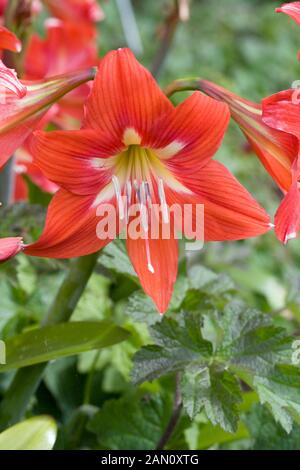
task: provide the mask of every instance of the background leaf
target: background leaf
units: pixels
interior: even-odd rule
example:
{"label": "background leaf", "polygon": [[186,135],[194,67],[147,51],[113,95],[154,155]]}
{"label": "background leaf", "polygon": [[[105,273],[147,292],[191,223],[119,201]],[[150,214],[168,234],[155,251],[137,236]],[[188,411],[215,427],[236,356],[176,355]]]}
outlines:
{"label": "background leaf", "polygon": [[0,434],[0,450],[51,450],[53,447],[56,439],[57,429],[56,423],[52,418],[45,416],[36,416],[20,423],[6,430]]}
{"label": "background leaf", "polygon": [[134,394],[117,400],[111,400],[106,402],[103,407],[94,417],[88,426],[89,430],[97,434],[98,441],[101,448],[106,448],[114,450],[148,450],[155,449],[163,432],[166,428],[171,410],[171,403],[158,396],[148,396],[140,397]]}
{"label": "background leaf", "polygon": [[77,354],[84,351],[94,349],[104,348],[125,340],[130,335],[127,331],[107,321],[101,322],[82,322],[64,323],[32,330],[21,334],[6,341],[6,364],[0,367],[0,372],[15,368],[24,367],[30,365],[48,361],[65,356]]}

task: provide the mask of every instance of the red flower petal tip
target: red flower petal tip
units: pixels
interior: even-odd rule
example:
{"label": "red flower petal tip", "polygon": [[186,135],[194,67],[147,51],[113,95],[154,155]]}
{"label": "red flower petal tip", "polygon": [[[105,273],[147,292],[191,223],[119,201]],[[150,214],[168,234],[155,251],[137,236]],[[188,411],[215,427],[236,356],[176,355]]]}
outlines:
{"label": "red flower petal tip", "polygon": [[296,23],[300,25],[300,2],[289,2],[291,3],[286,3],[275,9],[276,14],[277,13],[282,13],[286,14],[292,18]]}
{"label": "red flower petal tip", "polygon": [[9,237],[11,238],[6,238],[0,239],[0,263],[3,263],[10,259],[19,253],[23,248],[23,242],[22,238],[18,237]]}
{"label": "red flower petal tip", "polygon": [[22,45],[20,41],[13,32],[9,31],[6,27],[0,26],[0,49],[4,49],[9,50],[13,52],[21,52],[22,48]]}

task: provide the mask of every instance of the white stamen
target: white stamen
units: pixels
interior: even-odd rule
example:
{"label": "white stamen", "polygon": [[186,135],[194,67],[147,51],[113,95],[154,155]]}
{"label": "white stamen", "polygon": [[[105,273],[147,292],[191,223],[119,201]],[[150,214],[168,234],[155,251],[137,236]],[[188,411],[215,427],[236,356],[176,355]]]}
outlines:
{"label": "white stamen", "polygon": [[143,181],[140,187],[140,206],[141,218],[142,226],[145,232],[148,232],[149,226],[148,219],[148,215],[146,203],[146,199],[145,182]]}
{"label": "white stamen", "polygon": [[132,192],[132,186],[130,180],[128,180],[126,184],[126,202],[127,206],[126,207],[126,218],[127,224],[129,219],[129,214],[131,202]]}
{"label": "white stamen", "polygon": [[159,196],[161,204],[162,214],[164,224],[165,223],[169,223],[169,217],[168,206],[167,206],[165,194],[163,182],[162,178],[159,178],[159,182],[158,187]]}
{"label": "white stamen", "polygon": [[132,190],[132,186],[130,181],[131,180],[127,181],[126,186],[126,191],[128,203],[129,205],[131,202]]}
{"label": "white stamen", "polygon": [[146,199],[148,207],[151,208],[152,206],[152,202],[150,189],[148,181],[145,182]]}
{"label": "white stamen", "polygon": [[137,181],[136,178],[133,182],[133,185],[137,193],[139,193],[139,186]]}
{"label": "white stamen", "polygon": [[112,180],[114,187],[117,200],[119,212],[119,216],[120,220],[123,220],[125,216],[124,206],[122,198],[120,185],[118,177],[117,178],[114,174],[112,177]]}
{"label": "white stamen", "polygon": [[147,267],[149,271],[153,274],[155,273],[155,272],[154,268],[152,264],[150,252],[149,240],[148,237],[145,241],[146,245],[146,249],[147,263]]}
{"label": "white stamen", "polygon": [[148,263],[148,265],[147,266],[149,271],[153,274],[155,273],[154,266],[153,268],[152,264]]}

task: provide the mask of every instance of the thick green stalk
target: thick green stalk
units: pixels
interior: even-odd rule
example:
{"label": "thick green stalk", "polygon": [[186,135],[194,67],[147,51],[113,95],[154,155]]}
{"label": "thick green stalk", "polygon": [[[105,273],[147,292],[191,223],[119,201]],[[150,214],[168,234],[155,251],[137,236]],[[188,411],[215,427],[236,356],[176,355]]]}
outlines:
{"label": "thick green stalk", "polygon": [[14,190],[14,174],[13,170],[14,162],[13,156],[6,164],[2,169],[0,175],[0,200],[3,207],[7,207],[12,203]]}
{"label": "thick green stalk", "polygon": [[188,78],[186,79],[179,79],[174,81],[170,84],[168,85],[164,91],[167,97],[170,97],[177,92],[186,91],[195,91],[197,90],[202,91],[201,85],[201,81],[203,81],[199,78]]}
{"label": "thick green stalk", "polygon": [[[46,316],[42,322],[42,326],[51,325],[67,321],[69,320],[79,300],[96,265],[99,253],[95,253],[90,255],[76,259],[71,264],[70,269],[63,282]],[[16,374],[0,405],[0,431],[20,421],[24,415],[28,406],[42,379],[47,363],[46,363],[19,369]]]}

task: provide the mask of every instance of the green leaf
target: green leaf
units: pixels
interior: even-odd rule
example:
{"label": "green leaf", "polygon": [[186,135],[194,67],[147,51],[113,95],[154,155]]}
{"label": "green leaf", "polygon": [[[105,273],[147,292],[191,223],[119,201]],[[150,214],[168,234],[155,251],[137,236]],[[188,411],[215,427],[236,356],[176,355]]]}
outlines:
{"label": "green leaf", "polygon": [[254,439],[253,450],[300,450],[300,426],[295,424],[292,431],[288,435],[284,430],[281,425],[277,424],[268,410],[264,407],[256,405],[247,416],[246,423],[251,436]]}
{"label": "green leaf", "polygon": [[51,393],[55,400],[59,409],[63,412],[65,416],[69,415],[73,410],[82,404],[84,396],[84,388],[86,379],[83,374],[78,374],[77,367],[77,357],[65,357],[58,361],[51,362],[46,368],[44,376],[44,382],[47,388]]}
{"label": "green leaf", "polygon": [[191,289],[196,289],[206,293],[212,296],[219,297],[223,295],[236,290],[236,286],[230,277],[225,274],[217,274],[203,266],[195,265],[190,268],[188,275]]}
{"label": "green leaf", "polygon": [[77,306],[72,315],[72,321],[98,321],[104,319],[106,314],[111,314],[111,301],[109,297],[110,280],[96,273],[93,273]]}
{"label": "green leaf", "polygon": [[278,365],[273,372],[266,377],[255,376],[253,385],[259,396],[261,403],[268,405],[276,421],[280,423],[287,432],[291,432],[293,425],[293,418],[296,418],[300,423],[300,370],[298,367],[290,365]]}
{"label": "green leaf", "polygon": [[[132,317],[134,321],[138,322],[142,322],[151,325],[160,322],[161,318],[151,298],[139,290],[135,292],[129,297],[125,312],[128,316]],[[179,275],[175,284],[173,293],[171,301],[169,305],[168,310],[165,316],[169,313],[178,311],[185,297],[189,284],[186,276]]]}
{"label": "green leaf", "polygon": [[159,396],[145,396],[140,398],[136,395],[129,395],[117,400],[110,400],[105,403],[102,408],[94,417],[88,425],[88,429],[97,435],[100,448],[115,450],[148,450],[155,449],[161,437],[167,426],[171,412],[171,402],[164,400]]}
{"label": "green leaf", "polygon": [[[175,284],[173,294],[166,315],[182,310],[193,311],[198,311],[205,307],[218,305],[223,307],[225,300],[229,298],[234,288],[233,284],[229,277],[225,275],[218,275],[211,271],[199,265],[196,265],[189,269],[189,278],[185,275],[179,275]],[[149,325],[160,322],[160,319],[157,310],[151,299],[141,291],[137,291],[130,296],[126,308],[126,313],[130,316],[137,322],[143,322]]]}
{"label": "green leaf", "polygon": [[182,390],[183,404],[190,417],[193,418],[204,408],[206,412],[208,419],[215,425],[219,424],[225,431],[232,432],[236,432],[238,427],[239,413],[238,404],[242,402],[242,397],[238,381],[232,374],[226,371],[212,367],[205,367],[201,368],[193,366],[185,370],[183,377],[181,389]]}
{"label": "green leaf", "polygon": [[235,302],[226,306],[222,314],[218,314],[219,327],[222,329],[222,336],[218,344],[216,344],[216,355],[226,361],[234,368],[241,369],[245,372],[257,375],[264,374],[273,369],[274,365],[279,362],[283,362],[287,357],[291,355],[291,346],[292,340],[287,335],[285,329],[274,327],[271,323],[270,317],[252,309],[246,308],[244,304],[239,302]]}
{"label": "green leaf", "polygon": [[136,274],[133,268],[129,258],[123,241],[119,240],[115,240],[107,246],[101,254],[100,260],[100,264],[113,271],[117,273],[125,274],[136,278]]}
{"label": "green leaf", "polygon": [[[196,416],[203,408],[212,424],[219,424],[225,431],[234,432],[238,429],[239,410],[237,406],[241,398],[239,383],[241,378],[258,392],[261,401],[268,403],[268,393],[272,392],[264,389],[272,379],[276,365],[291,361],[291,339],[286,334],[285,330],[272,325],[270,317],[255,310],[246,308],[242,302],[233,302],[225,307],[223,311],[209,310],[203,317],[195,312],[175,314],[172,318],[164,317],[162,321],[152,326],[150,332],[155,344],[142,347],[135,355],[132,376],[135,383],[151,380],[176,371],[183,371],[183,377],[181,386],[184,406],[190,417]],[[298,409],[295,403],[298,399],[300,411],[300,394],[298,389],[292,404],[288,403],[285,391],[279,388],[276,392],[280,406],[274,402],[275,396],[270,397],[269,401],[285,428],[290,428],[292,423],[291,406],[294,415],[298,416]],[[289,380],[286,373],[291,370],[287,367],[284,371],[282,380]]]}
{"label": "green leaf", "polygon": [[217,444],[218,445],[238,441],[249,438],[249,433],[247,428],[244,423],[240,422],[235,433],[229,432],[224,430],[219,426],[215,426],[209,423],[201,425],[199,431],[199,437],[197,443],[197,450],[207,449]]}
{"label": "green leaf", "polygon": [[231,298],[235,290],[235,286],[230,278],[224,274],[217,274],[202,266],[196,265],[189,269],[189,287],[185,293],[185,297],[181,305],[182,309],[190,311],[203,311],[203,309],[212,308],[217,308],[222,309]]}
{"label": "green leaf", "polygon": [[107,347],[125,340],[130,335],[127,331],[107,321],[100,322],[78,322],[64,323],[57,325],[44,327],[26,332],[7,340],[6,345],[6,364],[0,367],[0,372],[8,370],[27,366],[56,359],[60,357],[74,355],[89,350]]}
{"label": "green leaf", "polygon": [[201,332],[201,317],[198,315],[188,314],[180,315],[179,321],[172,318],[164,317],[161,322],[151,327],[151,335],[155,341],[155,345],[146,346],[136,353],[134,357],[133,382],[138,383],[148,380],[152,380],[162,375],[176,371],[181,370],[186,366],[193,362],[197,363],[199,366],[211,356],[212,352],[212,348],[210,343],[203,339]]}
{"label": "green leaf", "polygon": [[29,258],[21,254],[16,258],[18,263],[17,268],[17,277],[20,285],[27,295],[31,295],[37,287],[37,275],[34,269],[30,263]]}
{"label": "green leaf", "polygon": [[61,428],[56,443],[55,448],[59,450],[71,450],[96,448],[96,436],[86,429],[88,423],[98,410],[97,407],[90,405],[83,405],[73,411]]}
{"label": "green leaf", "polygon": [[138,290],[129,297],[128,302],[125,309],[125,313],[135,321],[139,322],[143,322],[149,325],[151,325],[159,321],[160,321],[160,317],[155,306],[150,297],[146,296],[142,291]]}
{"label": "green leaf", "polygon": [[[187,431],[188,435],[191,433],[192,439],[192,448],[199,449],[206,449],[216,445],[220,445],[235,442],[246,439],[249,439],[250,435],[246,426],[242,421],[239,422],[237,430],[235,433],[225,431],[218,425],[214,425],[210,423],[206,423],[194,421],[191,431]],[[239,411],[242,413],[248,412],[254,404],[258,402],[258,398],[255,392],[246,392],[242,394],[243,402],[238,405]]]}
{"label": "green leaf", "polygon": [[57,431],[57,427],[55,422],[51,417],[45,416],[36,416],[11,427],[0,434],[0,450],[51,450],[53,447],[56,439]]}

